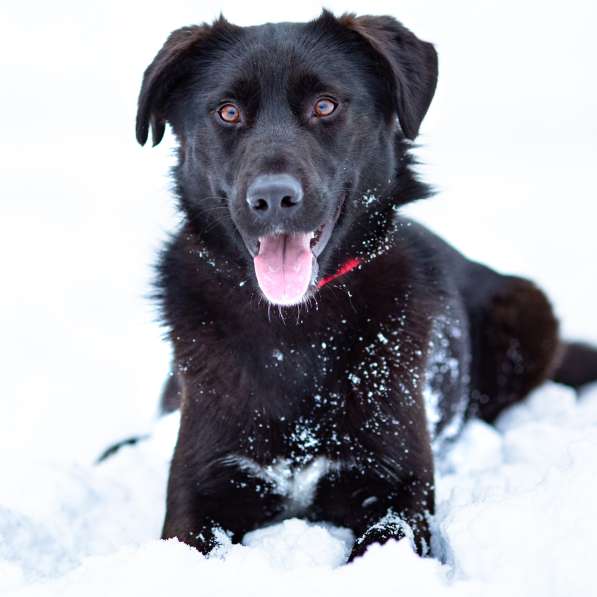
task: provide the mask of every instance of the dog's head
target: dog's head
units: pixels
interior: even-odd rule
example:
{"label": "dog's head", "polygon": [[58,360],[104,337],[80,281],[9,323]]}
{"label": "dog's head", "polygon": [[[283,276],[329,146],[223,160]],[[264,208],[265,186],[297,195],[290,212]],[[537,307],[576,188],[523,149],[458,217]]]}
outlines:
{"label": "dog's head", "polygon": [[346,15],[338,19],[326,11],[316,20],[305,24],[286,23],[240,28],[221,18],[211,25],[185,27],[172,33],[145,73],[137,110],[137,140],[144,145],[151,129],[154,145],[160,142],[168,122],[179,142],[179,161],[175,174],[182,207],[189,224],[222,256],[246,261],[260,290],[271,303],[285,306],[300,303],[316,291],[318,281],[348,258],[365,258],[378,250],[392,224],[393,208],[425,192],[408,171],[408,141],[415,138],[433,96],[437,77],[437,57],[432,45],[421,41],[393,18]]}

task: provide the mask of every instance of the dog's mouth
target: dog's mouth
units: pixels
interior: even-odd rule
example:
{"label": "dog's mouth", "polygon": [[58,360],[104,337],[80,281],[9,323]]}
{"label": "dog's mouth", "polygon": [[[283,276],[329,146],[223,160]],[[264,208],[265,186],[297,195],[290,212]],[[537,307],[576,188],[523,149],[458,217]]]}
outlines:
{"label": "dog's mouth", "polygon": [[286,306],[295,305],[303,301],[311,286],[315,286],[319,270],[317,260],[329,242],[341,209],[341,205],[332,220],[325,222],[312,231],[304,233],[288,233],[281,231],[259,237],[255,243],[246,243],[249,250],[252,255],[257,281],[262,292],[270,303]]}

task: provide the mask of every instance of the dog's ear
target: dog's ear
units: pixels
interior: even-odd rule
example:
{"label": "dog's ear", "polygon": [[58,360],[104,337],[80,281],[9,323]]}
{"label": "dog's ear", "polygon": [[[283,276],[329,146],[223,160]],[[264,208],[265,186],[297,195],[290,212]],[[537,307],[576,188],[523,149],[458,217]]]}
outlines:
{"label": "dog's ear", "polygon": [[181,28],[171,33],[164,45],[144,73],[138,104],[136,123],[136,138],[141,145],[146,144],[150,126],[154,147],[162,140],[167,120],[168,104],[175,90],[191,73],[196,58],[209,47],[209,43],[226,31],[238,29],[221,17],[211,25],[206,24]]}
{"label": "dog's ear", "polygon": [[339,18],[340,24],[360,34],[388,65],[394,79],[392,87],[397,115],[404,134],[408,139],[415,139],[418,134],[421,123],[429,107],[436,88],[438,72],[438,61],[437,54],[432,44],[422,41],[395,19],[388,16],[358,16],[347,14]]}

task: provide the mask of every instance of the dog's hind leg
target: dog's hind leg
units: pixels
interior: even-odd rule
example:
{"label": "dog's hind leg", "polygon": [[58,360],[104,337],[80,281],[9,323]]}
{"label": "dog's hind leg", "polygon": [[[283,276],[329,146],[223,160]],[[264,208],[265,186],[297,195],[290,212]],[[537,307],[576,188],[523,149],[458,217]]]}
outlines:
{"label": "dog's hind leg", "polygon": [[135,436],[127,438],[116,443],[110,446],[106,449],[102,453],[96,460],[96,464],[99,464],[112,457],[123,448],[129,446],[133,446],[137,444],[142,441],[149,439],[150,435],[144,435],[140,436]]}
{"label": "dog's hind leg", "polygon": [[[162,392],[160,402],[159,415],[165,415],[179,409],[182,397],[182,388],[179,379],[175,373],[170,373]],[[98,464],[110,458],[116,454],[123,448],[129,446],[133,446],[145,440],[149,439],[150,435],[144,435],[140,436],[134,436],[120,441],[108,447],[104,451],[98,458],[96,462]]]}
{"label": "dog's hind leg", "polygon": [[473,351],[470,413],[492,423],[504,409],[526,397],[528,393],[553,375],[561,357],[561,347],[558,330],[559,326],[550,304],[544,293],[528,280],[515,277],[496,276],[492,281],[491,287],[480,302],[478,294],[470,313],[472,347]]}

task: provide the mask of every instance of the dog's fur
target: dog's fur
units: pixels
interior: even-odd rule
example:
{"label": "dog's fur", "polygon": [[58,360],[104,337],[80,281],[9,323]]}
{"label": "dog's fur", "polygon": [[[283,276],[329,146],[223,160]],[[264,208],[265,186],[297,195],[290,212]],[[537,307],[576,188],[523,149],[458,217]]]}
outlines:
{"label": "dog's fur", "polygon": [[[174,349],[174,369],[163,398],[165,411],[181,406],[181,426],[171,469],[163,538],[175,537],[207,554],[217,542],[219,528],[238,541],[248,531],[293,514],[353,529],[356,539],[351,559],[363,553],[371,543],[409,535],[420,553],[429,553],[429,518],[434,512],[434,449],[456,434],[465,418],[474,414],[489,422],[551,375],[574,386],[597,378],[596,352],[576,346],[568,353],[558,337],[558,325],[546,296],[529,281],[499,274],[466,259],[433,234],[396,213],[402,205],[429,196],[429,189],[413,175],[410,148],[435,91],[437,52],[391,17],[336,17],[326,12],[313,22],[240,28],[221,18],[214,23],[174,31],[146,71],[139,100],[136,137],[143,145],[152,131],[154,145],[159,143],[169,122],[178,142],[178,162],[173,174],[184,223],[162,255],[159,270],[159,296]],[[274,229],[255,218],[245,198],[254,177],[271,173],[291,174],[305,191],[301,207],[284,224],[284,233],[305,233],[328,221],[336,226],[317,263],[319,270],[302,303],[293,307],[271,306],[262,296],[252,264],[258,240]],[[309,108],[318,96],[332,94],[340,100],[337,113],[324,121],[312,118]],[[218,122],[218,105],[231,99],[241,106],[244,118],[238,127]],[[360,266],[320,287],[316,282],[336,272],[347,259],[358,259]],[[301,494],[291,483],[313,477]]]}

